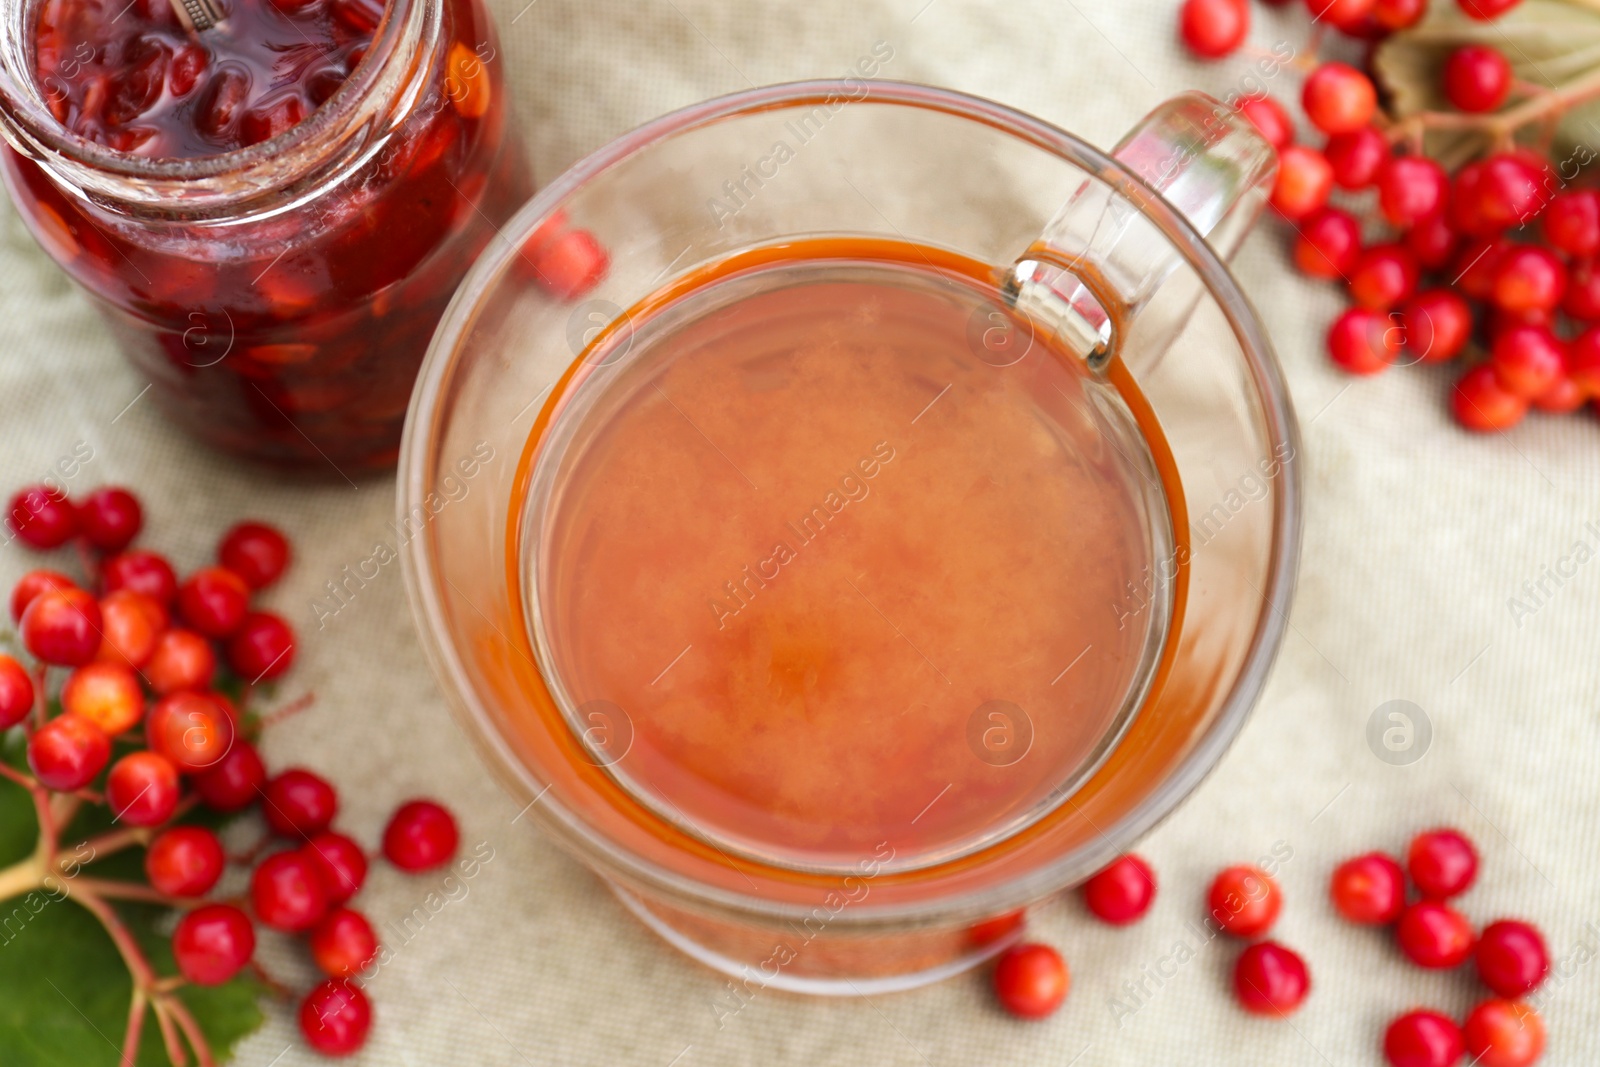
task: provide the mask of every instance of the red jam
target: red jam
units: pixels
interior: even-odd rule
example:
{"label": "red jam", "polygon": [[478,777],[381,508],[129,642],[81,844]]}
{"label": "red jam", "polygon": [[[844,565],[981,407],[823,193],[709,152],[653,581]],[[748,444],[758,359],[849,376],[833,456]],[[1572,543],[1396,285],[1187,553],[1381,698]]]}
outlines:
{"label": "red jam", "polygon": [[380,0],[234,0],[222,24],[198,36],[188,32],[165,0],[50,0],[40,9],[35,52],[37,76],[54,117],[79,135],[114,149],[155,158],[207,156],[259,143],[295,126],[335,93],[361,59],[384,11]]}
{"label": "red jam", "polygon": [[[414,89],[361,121],[388,133],[354,170],[332,162],[290,188],[260,190],[246,182],[222,212],[140,207],[81,194],[50,159],[5,152],[5,176],[19,208],[42,245],[93,295],[125,352],[152,384],[151,398],[193,434],[218,447],[265,461],[343,475],[393,464],[411,384],[437,321],[458,282],[482,249],[533,189],[519,142],[506,123],[503,59],[480,0],[390,0],[397,12],[424,6],[438,8],[437,34],[386,60]],[[185,30],[167,0],[46,0],[39,8],[34,51],[40,97],[67,130],[117,152],[154,160],[214,157],[275,138],[305,121],[345,85],[370,50],[377,63],[385,0],[226,0],[224,22],[198,36]],[[290,136],[278,155],[304,149]]]}

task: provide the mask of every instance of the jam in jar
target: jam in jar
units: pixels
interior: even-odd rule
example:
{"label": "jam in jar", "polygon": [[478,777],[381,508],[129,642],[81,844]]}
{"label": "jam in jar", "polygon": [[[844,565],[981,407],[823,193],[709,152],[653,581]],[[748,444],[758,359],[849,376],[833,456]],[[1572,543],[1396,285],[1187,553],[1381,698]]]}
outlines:
{"label": "jam in jar", "polygon": [[463,273],[533,188],[520,142],[507,124],[504,61],[481,0],[223,0],[221,23],[196,33],[162,0],[21,0],[0,30],[0,129],[10,143],[3,171],[13,199],[39,242],[91,295],[160,406],[191,433],[218,448],[275,464],[343,475],[392,465],[413,380],[434,328]]}

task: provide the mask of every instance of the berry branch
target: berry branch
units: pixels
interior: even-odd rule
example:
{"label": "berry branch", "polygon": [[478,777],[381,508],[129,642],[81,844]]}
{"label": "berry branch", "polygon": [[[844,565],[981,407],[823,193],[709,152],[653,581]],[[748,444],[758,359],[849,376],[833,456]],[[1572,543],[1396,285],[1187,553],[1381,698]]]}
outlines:
{"label": "berry branch", "polygon": [[[308,1045],[331,1056],[353,1053],[366,1042],[372,1010],[360,985],[379,956],[377,937],[365,915],[348,905],[365,880],[369,857],[359,844],[331,828],[340,802],[334,786],[310,771],[293,767],[271,777],[253,741],[266,725],[286,720],[311,706],[310,694],[262,714],[252,706],[262,684],[278,679],[293,663],[297,638],[285,619],[250,607],[253,593],[274,583],[289,563],[289,543],[277,529],[243,522],[221,539],[217,565],[200,567],[181,583],[164,557],[128,547],[142,523],[139,501],[123,489],[100,489],[79,503],[47,486],[25,489],[12,500],[7,520],[23,544],[43,549],[80,545],[92,591],[56,570],[32,570],[19,581],[9,603],[33,667],[0,653],[0,731],[16,731],[26,743],[27,771],[0,761],[0,777],[27,792],[39,833],[31,854],[0,871],[0,901],[42,891],[75,902],[95,918],[117,951],[133,983],[119,1062],[133,1067],[151,1014],[168,1058],[176,1067],[214,1067],[222,1042],[238,1037],[249,1024],[195,994],[252,975],[251,994],[293,995],[255,963],[256,925],[305,937],[312,959],[328,977],[302,997],[298,1022]],[[429,871],[452,861],[460,838],[453,817],[437,803],[415,799],[398,809],[385,832],[383,853],[404,871]],[[247,904],[210,897],[229,860],[217,833],[189,818],[201,807],[224,816],[245,812],[258,803],[268,833],[242,862],[252,870]],[[179,913],[170,944],[176,975],[162,975],[147,952],[149,919],[143,905]],[[143,849],[143,880],[94,865],[136,846]],[[27,811],[7,789],[8,813]],[[219,687],[240,694],[238,707]],[[218,686],[219,659],[229,672]]]}
{"label": "berry branch", "polygon": [[[1501,150],[1509,147],[1516,133],[1531,124],[1556,120],[1574,107],[1600,98],[1600,67],[1560,89],[1535,88],[1526,100],[1504,111],[1486,114],[1459,112],[1421,111],[1391,124],[1386,131],[1391,141],[1420,145],[1423,134],[1429,130],[1478,131],[1488,136],[1494,149]],[[1599,11],[1600,0],[1586,0]]]}

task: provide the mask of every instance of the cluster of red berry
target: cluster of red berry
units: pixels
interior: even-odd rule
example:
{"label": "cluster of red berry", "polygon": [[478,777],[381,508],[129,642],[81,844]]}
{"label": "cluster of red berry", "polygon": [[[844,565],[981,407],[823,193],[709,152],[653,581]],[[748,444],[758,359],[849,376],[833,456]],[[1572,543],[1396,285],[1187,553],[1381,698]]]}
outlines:
{"label": "cluster of red berry", "polygon": [[[1458,378],[1450,399],[1453,415],[1467,429],[1487,432],[1509,428],[1532,408],[1551,413],[1574,412],[1600,396],[1600,191],[1566,187],[1578,170],[1511,141],[1512,128],[1500,129],[1493,152],[1450,173],[1421,151],[1429,124],[1454,128],[1500,109],[1517,89],[1507,57],[1494,47],[1471,43],[1454,50],[1440,72],[1441,90],[1456,112],[1389,123],[1379,111],[1379,94],[1370,73],[1341,62],[1320,62],[1305,78],[1300,99],[1305,117],[1326,139],[1321,149],[1295,142],[1294,121],[1278,99],[1259,93],[1240,102],[1239,108],[1278,150],[1280,168],[1271,204],[1294,229],[1293,260],[1308,277],[1344,281],[1354,306],[1333,322],[1326,340],[1331,361],[1351,374],[1375,374],[1397,363],[1451,362],[1470,349],[1488,352]],[[1317,22],[1369,43],[1412,26],[1427,12],[1428,0],[1305,0]],[[1248,0],[1184,0],[1179,34],[1192,51],[1209,59],[1230,54],[1242,45],[1251,21]],[[1382,236],[1368,241],[1359,215],[1329,202],[1336,191],[1375,194],[1376,210],[1346,201],[1372,218]],[[1517,6],[1520,0],[1457,0],[1465,16],[1489,22]],[[1565,104],[1553,89],[1535,119],[1552,119]]]}
{"label": "cluster of red berry", "polygon": [[[168,561],[155,552],[127,548],[142,527],[142,508],[131,492],[103,487],[76,503],[57,489],[33,486],[13,498],[7,523],[22,542],[44,550],[77,540],[98,596],[58,570],[32,570],[15,585],[9,607],[35,668],[0,653],[0,729],[23,729],[30,775],[0,763],[0,773],[32,791],[43,812],[57,813],[56,796],[71,804],[104,803],[124,829],[89,841],[94,859],[123,847],[144,845],[147,886],[75,875],[71,894],[107,926],[163,1028],[173,1063],[185,1062],[174,1033],[202,1041],[181,1002],[170,996],[174,981],[158,977],[131,938],[118,937],[119,921],[106,900],[127,899],[167,904],[184,911],[172,935],[172,952],[182,979],[202,986],[225,983],[250,964],[256,947],[255,924],[306,936],[312,959],[329,978],[303,997],[298,1020],[308,1044],[328,1055],[348,1055],[362,1046],[371,1027],[371,1005],[355,979],[379,957],[372,924],[348,903],[365,881],[369,858],[358,843],[331,828],[340,802],[334,786],[308,770],[293,767],[271,777],[253,740],[262,723],[247,707],[254,685],[286,671],[294,658],[295,635],[283,618],[249,607],[251,594],[276,582],[289,563],[290,545],[278,530],[250,521],[231,528],[218,546],[218,565],[202,567],[180,583]],[[180,820],[198,805],[229,816],[257,803],[270,833],[295,843],[254,864],[247,901],[206,900],[222,876],[228,859],[214,830]],[[429,871],[452,859],[459,835],[451,813],[430,800],[412,800],[396,810],[383,835],[383,855],[407,872]],[[71,819],[41,817],[40,834],[53,836],[39,855],[84,856],[53,839]],[[238,704],[218,690],[216,642],[242,690]],[[57,690],[51,671],[67,670]],[[36,871],[39,880],[66,872]]]}
{"label": "cluster of red berry", "polygon": [[[1471,923],[1444,901],[1465,892],[1476,878],[1479,857],[1468,838],[1451,828],[1420,833],[1409,845],[1406,869],[1383,852],[1368,853],[1341,864],[1332,875],[1329,892],[1335,909],[1352,923],[1395,926],[1399,950],[1419,967],[1453,969],[1473,958],[1481,980],[1496,996],[1474,1006],[1462,1027],[1440,1012],[1416,1009],[1395,1019],[1384,1036],[1384,1054],[1391,1067],[1452,1067],[1466,1051],[1480,1067],[1527,1067],[1541,1056],[1546,1038],[1542,1019],[1530,1006],[1516,999],[1534,991],[1548,973],[1549,961],[1543,938],[1534,925],[1518,920],[1498,920],[1476,935]],[[1234,963],[1233,986],[1238,1004],[1253,1014],[1284,1017],[1298,1009],[1310,991],[1310,972],[1302,956],[1276,941],[1255,940],[1270,932],[1283,907],[1283,893],[1271,873],[1253,864],[1228,867],[1215,876],[1207,895],[1208,914],[1220,931],[1250,942]],[[1018,944],[1001,955],[993,976],[997,998],[1010,1013],[1025,1018],[1043,1018],[1061,1006],[1069,986],[1066,964],[1050,945]],[[1128,853],[1082,885],[1087,910],[1109,925],[1127,925],[1142,919],[1155,899],[1157,882],[1153,870],[1142,858]],[[1406,873],[1420,898],[1407,903]]]}
{"label": "cluster of red berry", "polygon": [[[1384,1036],[1384,1052],[1392,1067],[1451,1067],[1467,1052],[1480,1067],[1527,1067],[1541,1056],[1545,1040],[1544,1022],[1532,1007],[1517,999],[1535,990],[1548,974],[1549,960],[1543,937],[1533,925],[1519,920],[1499,920],[1476,933],[1470,921],[1446,902],[1466,891],[1477,877],[1478,855],[1470,840],[1454,829],[1437,829],[1417,835],[1409,846],[1404,871],[1397,860],[1379,851],[1345,861],[1333,874],[1330,891],[1335,908],[1352,923],[1393,926],[1400,951],[1416,965],[1431,969],[1454,969],[1472,958],[1481,981],[1496,995],[1475,1005],[1461,1027],[1445,1014],[1431,1010],[1413,1010],[1393,1020]],[[1407,904],[1406,873],[1420,898]]]}

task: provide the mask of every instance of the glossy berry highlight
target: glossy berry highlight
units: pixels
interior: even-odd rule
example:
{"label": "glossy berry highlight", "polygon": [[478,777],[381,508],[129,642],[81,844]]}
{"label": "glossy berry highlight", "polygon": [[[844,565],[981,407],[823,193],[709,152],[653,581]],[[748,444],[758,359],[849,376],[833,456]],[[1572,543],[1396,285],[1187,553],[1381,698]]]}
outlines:
{"label": "glossy berry highlight", "polygon": [[443,866],[455,855],[459,841],[459,833],[453,816],[442,806],[430,800],[420,799],[404,803],[391,818],[383,834],[383,851],[386,858],[397,867],[407,872],[419,872]]}
{"label": "glossy berry highlight", "polygon": [[1281,1017],[1291,1014],[1301,1006],[1310,990],[1310,976],[1304,961],[1297,953],[1275,942],[1265,941],[1250,945],[1241,954],[1236,962],[1233,974],[1235,996],[1242,1008],[1253,1014]]}
{"label": "glossy berry highlight", "polygon": [[1002,1007],[1013,1016],[1026,1019],[1041,1019],[1053,1014],[1065,999],[1070,987],[1070,976],[1065,962],[1057,951],[1050,946],[1038,943],[1028,943],[1014,946],[1003,953],[997,961],[993,978],[995,993]]}
{"label": "glossy berry highlight", "polygon": [[179,970],[188,980],[202,986],[220,985],[233,977],[248,964],[255,950],[255,933],[249,918],[239,908],[225,904],[212,904],[187,912],[179,922],[173,934],[172,949]]}
{"label": "glossy berry highlight", "polygon": [[1224,869],[1214,879],[1208,892],[1207,905],[1209,914],[1222,930],[1237,937],[1252,938],[1266,933],[1276,921],[1282,906],[1282,893],[1274,879],[1260,867],[1239,865]]}
{"label": "glossy berry highlight", "polygon": [[1398,862],[1382,852],[1373,852],[1346,861],[1333,871],[1330,886],[1330,896],[1336,909],[1342,917],[1353,923],[1375,925],[1388,924],[1398,919],[1405,906],[1405,876]]}
{"label": "glossy berry highlight", "polygon": [[372,1024],[372,1009],[369,1000],[359,988],[347,980],[330,978],[310,991],[302,1002],[298,1016],[299,1027],[308,1044],[323,1056],[338,1057],[353,1054],[364,1045]]}

